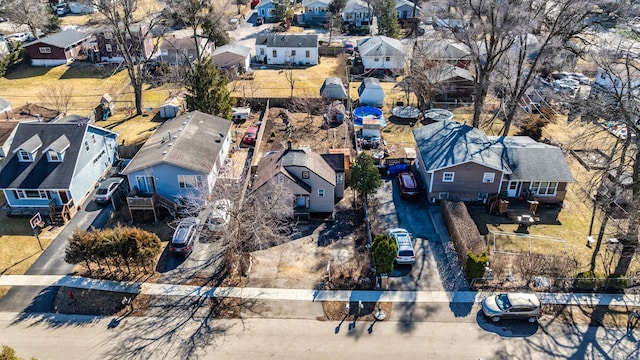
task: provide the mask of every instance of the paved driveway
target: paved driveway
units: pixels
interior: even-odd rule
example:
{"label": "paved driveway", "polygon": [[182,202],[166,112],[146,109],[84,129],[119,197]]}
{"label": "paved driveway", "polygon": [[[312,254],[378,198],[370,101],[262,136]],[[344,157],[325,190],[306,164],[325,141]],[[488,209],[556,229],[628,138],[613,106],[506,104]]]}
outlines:
{"label": "paved driveway", "polygon": [[376,209],[376,219],[382,229],[388,229],[394,227],[406,228],[412,235],[416,252],[417,262],[413,266],[405,265],[396,265],[391,280],[391,290],[457,290],[466,289],[466,284],[461,278],[460,268],[454,253],[445,227],[440,216],[439,207],[429,205],[425,196],[417,200],[401,200],[399,193],[399,186],[394,176],[383,177],[383,185],[379,190],[376,195],[378,205]]}

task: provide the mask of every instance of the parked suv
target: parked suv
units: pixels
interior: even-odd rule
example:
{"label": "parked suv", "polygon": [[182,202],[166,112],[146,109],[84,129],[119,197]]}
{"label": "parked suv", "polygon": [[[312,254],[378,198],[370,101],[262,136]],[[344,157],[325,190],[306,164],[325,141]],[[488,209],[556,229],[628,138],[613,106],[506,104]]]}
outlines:
{"label": "parked suv", "polygon": [[492,295],[482,300],[482,310],[485,316],[491,319],[492,321],[497,322],[504,318],[522,319],[526,319],[530,322],[536,322],[542,314],[541,307],[541,303],[537,296],[533,294],[523,293],[501,293],[503,294]]}
{"label": "parked suv", "polygon": [[419,191],[416,180],[412,172],[403,172],[398,175],[398,180],[400,188],[400,195],[402,199],[417,198],[419,195]]}
{"label": "parked suv", "polygon": [[398,264],[413,264],[416,262],[416,258],[411,237],[408,231],[404,229],[399,228],[395,228],[388,231],[388,235],[392,237],[395,241],[397,245],[398,250],[396,260],[395,262]]}
{"label": "parked suv", "polygon": [[169,244],[169,252],[178,255],[187,256],[191,253],[198,231],[200,220],[195,217],[189,217],[182,220],[176,228],[171,241]]}

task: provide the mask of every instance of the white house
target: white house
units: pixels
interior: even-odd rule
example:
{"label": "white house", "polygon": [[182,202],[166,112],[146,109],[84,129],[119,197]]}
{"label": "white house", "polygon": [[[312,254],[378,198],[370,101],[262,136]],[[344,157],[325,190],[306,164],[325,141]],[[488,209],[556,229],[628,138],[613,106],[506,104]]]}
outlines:
{"label": "white house", "polygon": [[622,64],[612,64],[607,69],[599,68],[592,87],[592,92],[607,92],[612,94],[621,95],[629,91],[636,92],[640,89],[640,72],[631,67],[627,68]]}
{"label": "white house", "polygon": [[[412,2],[407,0],[396,0],[396,4],[395,9],[397,14],[397,18],[400,19],[421,18],[421,9]],[[415,17],[414,14],[414,5],[415,7]]]}
{"label": "white house", "polygon": [[357,27],[370,25],[373,17],[373,8],[370,7],[369,4],[364,1],[360,0],[349,0],[346,4],[342,14],[343,19],[345,23],[352,24]]}
{"label": "white house", "polygon": [[379,72],[397,74],[403,73],[405,60],[405,51],[400,41],[395,39],[384,36],[377,36],[364,39],[358,42],[359,51],[361,56],[363,65],[366,73],[373,72]]}
{"label": "white house", "polygon": [[280,65],[284,64],[299,65],[315,65],[319,63],[318,44],[318,35],[286,35],[273,33],[266,35],[258,35],[256,38],[256,58],[258,62],[269,64],[276,64]]}
{"label": "white house", "polygon": [[246,71],[249,70],[251,53],[251,48],[238,43],[232,43],[217,48],[213,51],[212,62],[217,65],[222,69],[237,68],[242,71]]}

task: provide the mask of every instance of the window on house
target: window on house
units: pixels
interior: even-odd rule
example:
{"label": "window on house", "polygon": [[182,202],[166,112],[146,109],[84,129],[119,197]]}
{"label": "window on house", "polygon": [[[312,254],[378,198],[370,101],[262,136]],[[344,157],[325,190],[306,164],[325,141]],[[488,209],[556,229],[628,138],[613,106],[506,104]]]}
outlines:
{"label": "window on house", "polygon": [[24,162],[32,161],[32,158],[31,153],[28,152],[24,150],[20,150],[19,152],[18,150],[18,155],[19,161]]}
{"label": "window on house", "polygon": [[480,201],[484,200],[484,199],[488,198],[488,193],[478,193],[478,195],[477,199]]}
{"label": "window on house", "polygon": [[277,50],[273,50],[272,53],[272,55],[274,58],[277,57]]}
{"label": "window on house", "polygon": [[44,190],[16,190],[15,189],[14,194],[18,199],[48,199],[48,192]]}
{"label": "window on house", "polygon": [[52,162],[60,162],[61,160],[59,153],[54,150],[48,150],[47,155],[49,161]]}
{"label": "window on house", "polygon": [[203,176],[197,175],[178,175],[179,186],[180,188],[191,189],[199,188],[203,186],[202,177]]}
{"label": "window on house", "polygon": [[318,197],[324,197],[325,193],[325,190],[323,189],[318,189]]}
{"label": "window on house", "polygon": [[388,62],[390,61],[390,57],[388,55],[386,58],[385,56],[385,61]]}
{"label": "window on house", "polygon": [[379,58],[375,57],[374,60],[374,62],[379,62]]}
{"label": "window on house", "polygon": [[445,200],[449,198],[449,192],[439,192],[438,195],[438,199],[443,200]]}
{"label": "window on house", "polygon": [[557,190],[558,184],[557,182],[540,182],[536,181],[531,183],[531,185],[529,189],[533,194],[543,196],[551,196],[555,195]]}
{"label": "window on house", "polygon": [[40,47],[39,49],[40,53],[46,54],[50,54],[51,52],[51,48],[49,47]]}
{"label": "window on house", "polygon": [[96,139],[95,135],[93,134],[92,133],[91,138],[93,143],[95,144],[97,142]]}
{"label": "window on house", "polygon": [[260,55],[265,55],[265,53],[264,48],[261,48],[260,51]]}
{"label": "window on house", "polygon": [[292,57],[296,55],[296,50],[291,50],[291,55]]}
{"label": "window on house", "polygon": [[306,58],[309,58],[310,56],[310,51],[308,50],[306,50],[305,54]]}
{"label": "window on house", "polygon": [[309,171],[302,171],[302,178],[305,179],[309,179],[310,175]]}
{"label": "window on house", "polygon": [[90,149],[88,141],[85,141],[84,145],[85,145],[86,150],[89,151]]}
{"label": "window on house", "polygon": [[445,182],[453,182],[454,180],[455,173],[453,172],[444,172],[443,175],[442,181]]}
{"label": "window on house", "polygon": [[483,178],[483,183],[494,183],[495,175],[495,173],[484,173]]}
{"label": "window on house", "polygon": [[340,173],[336,174],[336,183],[338,184],[342,184],[344,181],[344,175],[345,174]]}
{"label": "window on house", "polygon": [[112,48],[111,44],[105,44],[105,51],[108,52],[112,52]]}

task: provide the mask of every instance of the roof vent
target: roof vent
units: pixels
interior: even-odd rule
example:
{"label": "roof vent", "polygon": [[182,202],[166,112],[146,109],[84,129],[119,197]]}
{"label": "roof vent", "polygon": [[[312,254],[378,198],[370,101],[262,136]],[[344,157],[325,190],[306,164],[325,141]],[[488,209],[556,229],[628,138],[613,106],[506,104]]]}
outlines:
{"label": "roof vent", "polygon": [[215,142],[217,143],[221,143],[221,139],[216,139]]}
{"label": "roof vent", "polygon": [[171,147],[173,144],[174,143],[168,143],[168,147]]}
{"label": "roof vent", "polygon": [[178,132],[181,132],[183,129],[184,128],[180,128],[179,127]]}
{"label": "roof vent", "polygon": [[173,135],[173,139],[177,139],[178,136],[177,135]]}
{"label": "roof vent", "polygon": [[162,154],[162,155],[166,155],[168,152],[167,151],[163,151]]}
{"label": "roof vent", "polygon": [[182,123],[182,125],[186,125],[188,123],[186,121]]}

